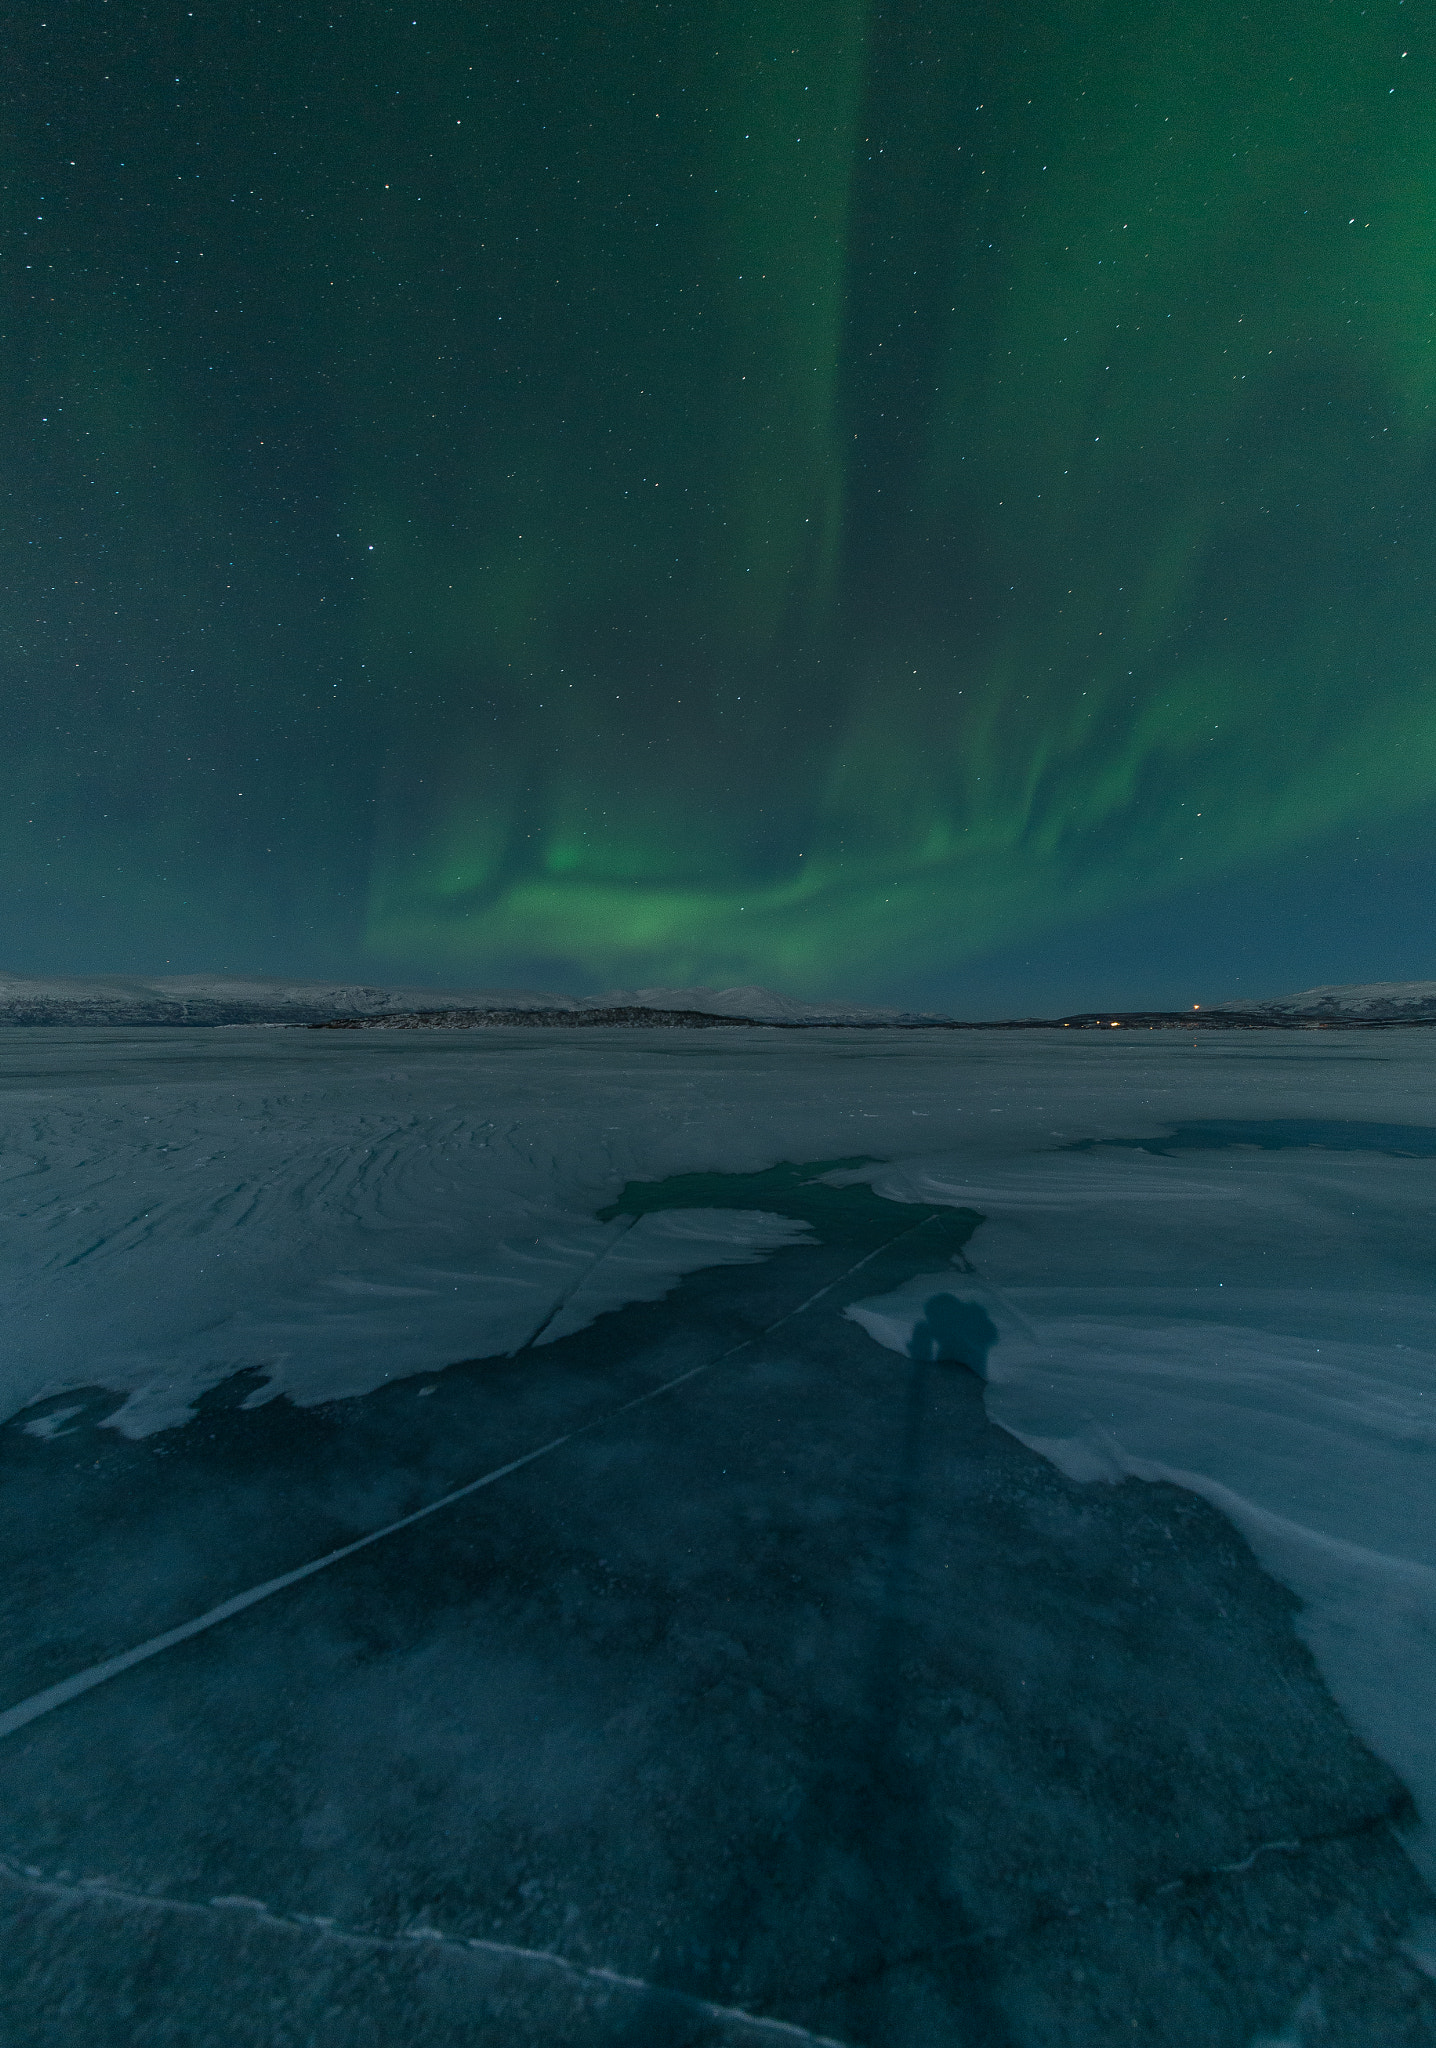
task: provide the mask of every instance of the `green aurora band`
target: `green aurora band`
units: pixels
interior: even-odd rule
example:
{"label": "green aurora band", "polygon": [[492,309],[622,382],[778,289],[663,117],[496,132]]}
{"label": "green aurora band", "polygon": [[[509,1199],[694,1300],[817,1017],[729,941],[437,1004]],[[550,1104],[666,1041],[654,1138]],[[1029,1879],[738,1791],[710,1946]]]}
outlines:
{"label": "green aurora band", "polygon": [[1023,937],[1258,864],[1351,824],[1409,818],[1436,796],[1436,85],[1429,39],[1408,5],[1004,4],[968,8],[722,0],[709,7],[360,8],[269,24],[155,19],[146,45],[72,44],[93,101],[50,80],[45,142],[10,143],[10,209],[51,267],[9,288],[6,451],[19,516],[4,541],[13,750],[3,858],[28,903],[61,888],[78,932],[118,919],[155,966],[159,933],[235,935],[285,925],[382,973],[600,984],[768,981],[798,993],[894,991]]}

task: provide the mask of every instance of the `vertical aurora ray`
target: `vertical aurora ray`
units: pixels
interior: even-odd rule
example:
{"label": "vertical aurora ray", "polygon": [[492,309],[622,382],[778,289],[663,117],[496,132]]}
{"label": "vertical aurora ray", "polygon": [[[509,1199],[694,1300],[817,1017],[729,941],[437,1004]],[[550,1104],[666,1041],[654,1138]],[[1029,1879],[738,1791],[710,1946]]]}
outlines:
{"label": "vertical aurora ray", "polygon": [[[833,616],[844,467],[835,421],[847,255],[847,204],[862,83],[863,19],[857,0],[823,11],[803,4],[729,4],[700,26],[638,25],[605,39],[608,94],[627,109],[618,148],[609,114],[602,149],[561,90],[548,170],[583,208],[577,223],[545,200],[513,239],[553,241],[554,328],[531,341],[524,374],[559,387],[505,456],[502,521],[447,543],[425,503],[389,499],[375,514],[410,569],[386,605],[405,665],[445,676],[445,767],[435,774],[430,726],[402,718],[387,840],[375,869],[369,938],[379,952],[467,959],[539,955],[591,975],[629,955],[699,966],[719,946],[739,957],[743,892],[786,853],[798,820],[776,816],[771,770],[785,753],[803,774],[802,683],[822,661]],[[495,289],[505,323],[530,300],[500,273]],[[415,619],[432,620],[425,645],[412,648]],[[555,51],[545,90],[567,73]]]}
{"label": "vertical aurora ray", "polygon": [[367,3],[340,28],[163,22],[71,52],[93,81],[82,144],[49,45],[24,60],[31,146],[10,142],[12,229],[44,241],[46,289],[12,278],[6,337],[13,522],[1,539],[12,750],[0,852],[27,903],[64,902],[91,933],[124,905],[134,933],[348,960],[373,972],[568,983],[765,979],[803,991],[955,988],[961,962],[1053,927],[1158,901],[1203,876],[1252,874],[1343,829],[1401,832],[1435,799],[1436,74],[1421,23],[1402,0],[1299,17],[1268,0],[1220,22],[1193,1],[963,9],[724,0],[703,11],[542,6],[417,17]]}
{"label": "vertical aurora ray", "polygon": [[[724,526],[678,564],[695,605],[660,683],[616,664],[613,713],[591,732],[592,771],[546,779],[532,846],[493,894],[419,886],[375,936],[402,949],[405,918],[454,961],[539,953],[617,978],[761,975],[811,987],[856,969],[881,984],[914,958],[955,960],[1030,929],[1232,868],[1356,816],[1416,804],[1432,792],[1435,742],[1428,674],[1431,324],[1412,301],[1431,296],[1429,84],[1386,27],[1349,12],[1320,37],[1267,9],[1218,37],[1205,9],[1143,10],[1043,10],[978,35],[850,26],[865,72],[860,134],[849,61],[807,78],[802,9],[760,41],[754,23],[728,22],[720,115],[747,148],[719,189],[731,201],[710,242],[727,291],[723,375],[740,389],[734,420],[687,421],[685,475],[717,469]],[[682,697],[686,735],[722,703],[705,748],[668,740],[652,780],[620,706],[636,684],[644,723]],[[816,87],[829,143],[814,234],[790,136]],[[841,502],[848,516],[834,593],[824,530]],[[654,570],[627,602],[651,617]],[[805,554],[800,519],[823,537]]]}

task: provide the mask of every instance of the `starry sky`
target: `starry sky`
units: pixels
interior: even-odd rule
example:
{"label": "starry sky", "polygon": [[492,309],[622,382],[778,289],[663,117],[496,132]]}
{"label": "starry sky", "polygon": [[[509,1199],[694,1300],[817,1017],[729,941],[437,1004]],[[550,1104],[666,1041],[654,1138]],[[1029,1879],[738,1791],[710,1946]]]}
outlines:
{"label": "starry sky", "polygon": [[4,83],[0,454],[0,965],[17,972],[226,971],[571,989],[737,982],[998,1015],[1027,1007],[1204,1000],[1328,981],[1431,976],[1436,869],[1436,77],[1429,20],[1405,0],[1252,0],[1239,12],[1198,0],[687,0],[450,0],[444,5],[35,0],[10,25]]}

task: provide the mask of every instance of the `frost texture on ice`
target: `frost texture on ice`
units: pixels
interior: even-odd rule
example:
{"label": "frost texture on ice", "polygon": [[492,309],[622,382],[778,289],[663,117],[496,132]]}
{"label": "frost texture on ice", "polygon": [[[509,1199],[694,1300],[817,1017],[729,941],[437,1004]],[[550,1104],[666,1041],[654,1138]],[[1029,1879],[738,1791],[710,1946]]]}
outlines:
{"label": "frost texture on ice", "polygon": [[[252,1399],[329,1400],[453,1362],[545,1343],[625,1300],[654,1299],[696,1267],[766,1256],[796,1228],[779,1217],[692,1210],[598,1223],[627,1180],[863,1155],[886,1162],[854,1172],[898,1200],[972,1207],[985,1217],[966,1248],[973,1271],[945,1268],[854,1312],[898,1364],[934,1296],[980,1305],[996,1334],[983,1360],[989,1414],[1076,1479],[1167,1478],[1203,1493],[1239,1524],[1261,1560],[1306,1602],[1300,1625],[1343,1709],[1436,1817],[1436,1302],[1430,1255],[1436,1192],[1436,1041],[1429,1033],[1220,1035],[1195,1044],[1175,1034],[434,1034],[55,1030],[0,1030],[0,1414],[96,1385],[122,1396],[114,1423],[135,1434],[183,1421],[200,1393],[243,1367],[266,1375]],[[1162,1149],[1179,1127],[1214,1140]]]}
{"label": "frost texture on ice", "polygon": [[660,1299],[689,1271],[756,1259],[807,1235],[806,1226],[766,1213],[703,1209],[649,1215],[632,1227],[597,1222],[593,1213],[639,1172],[653,1134],[642,1131],[644,1085],[621,1056],[605,1092],[603,1058],[564,1061],[557,1045],[495,1063],[460,1042],[457,1060],[426,1044],[389,1057],[384,1043],[254,1034],[84,1032],[4,1033],[0,1068],[9,1084],[0,1100],[0,1273],[8,1341],[0,1365],[0,1415],[77,1386],[101,1386],[129,1396],[112,1422],[133,1437],[185,1421],[201,1393],[244,1368],[264,1374],[252,1405],[283,1392],[302,1404],[353,1396],[415,1371],[555,1340],[625,1302]]}

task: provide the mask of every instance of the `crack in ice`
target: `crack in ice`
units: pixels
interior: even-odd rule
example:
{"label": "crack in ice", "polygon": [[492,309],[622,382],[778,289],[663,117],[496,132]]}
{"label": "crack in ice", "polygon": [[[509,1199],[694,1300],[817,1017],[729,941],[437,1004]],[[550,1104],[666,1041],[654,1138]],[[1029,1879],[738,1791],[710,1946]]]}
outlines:
{"label": "crack in ice", "polygon": [[396,1952],[416,1942],[427,1942],[461,1957],[483,1956],[505,1963],[536,1966],[584,1984],[677,2002],[695,2013],[757,2034],[807,2044],[812,2048],[846,2048],[846,2044],[787,2021],[748,2012],[603,1967],[580,1964],[557,1953],[475,1937],[454,1935],[426,1925],[409,1928],[397,1934],[377,1934],[346,1928],[326,1916],[277,1913],[265,1902],[242,1895],[221,1895],[204,1902],[131,1892],[102,1878],[73,1883],[49,1877],[0,1856],[0,1874],[22,1891],[88,1904],[101,1900],[132,1908],[203,1918],[215,1912],[245,1911],[266,1926],[295,1935],[310,1936],[369,1951]]}
{"label": "crack in ice", "polygon": [[917,1224],[907,1226],[765,1329],[707,1360],[394,1521],[306,1563],[230,1597],[195,1618],[38,1692],[0,1713],[0,1739],[113,1678],[387,1538],[414,1525],[681,1386],[743,1352],[807,1310],[884,1251],[935,1219],[940,1212],[933,1210]]}
{"label": "crack in ice", "polygon": [[1197,1887],[1219,1877],[1247,1874],[1261,1858],[1271,1854],[1294,1854],[1362,1837],[1387,1828],[1400,1846],[1394,1824],[1404,1814],[1406,1799],[1402,1793],[1383,1812],[1365,1815],[1342,1827],[1318,1831],[1298,1839],[1278,1839],[1259,1844],[1242,1859],[1186,1872],[1155,1885],[1138,1886],[1126,1894],[1091,1901],[1085,1905],[1050,1908],[1019,1924],[984,1929],[943,1942],[929,1944],[879,1961],[808,1988],[805,1995],[818,1997],[862,1985],[870,1985],[894,1971],[965,1950],[993,1947],[1039,1934],[1046,1928],[1097,1915],[1141,1907],[1151,1901]]}

